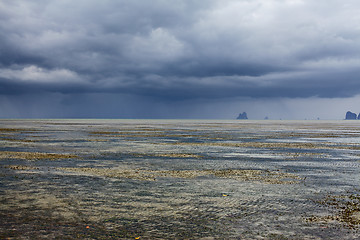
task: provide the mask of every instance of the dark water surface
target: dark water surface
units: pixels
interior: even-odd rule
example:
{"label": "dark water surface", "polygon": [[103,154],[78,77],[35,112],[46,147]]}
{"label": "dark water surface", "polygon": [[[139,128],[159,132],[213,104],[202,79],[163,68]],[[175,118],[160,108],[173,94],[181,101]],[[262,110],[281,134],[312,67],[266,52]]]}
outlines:
{"label": "dark water surface", "polygon": [[179,120],[0,120],[0,239],[360,239],[360,121],[269,121]]}

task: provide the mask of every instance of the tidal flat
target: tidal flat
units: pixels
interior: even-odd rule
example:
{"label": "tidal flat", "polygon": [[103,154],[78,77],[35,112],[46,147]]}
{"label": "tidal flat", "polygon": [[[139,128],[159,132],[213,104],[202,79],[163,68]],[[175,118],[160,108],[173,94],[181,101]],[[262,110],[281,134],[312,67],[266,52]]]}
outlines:
{"label": "tidal flat", "polygon": [[0,124],[0,239],[209,239],[360,239],[360,121],[286,121],[265,120],[261,121],[241,120],[124,120],[76,119],[13,120],[1,119]]}

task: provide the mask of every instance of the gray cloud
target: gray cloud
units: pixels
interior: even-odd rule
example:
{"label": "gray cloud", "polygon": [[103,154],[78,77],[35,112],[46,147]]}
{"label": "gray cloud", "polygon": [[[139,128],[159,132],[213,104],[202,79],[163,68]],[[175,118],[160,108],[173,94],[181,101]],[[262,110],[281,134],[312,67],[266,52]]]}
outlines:
{"label": "gray cloud", "polygon": [[129,1],[85,1],[5,0],[0,2],[0,95],[22,95],[30,92],[72,94],[125,94],[162,101],[186,101],[190,99],[219,99],[245,97],[256,98],[294,98],[321,97],[325,98],[352,97],[360,93],[359,69],[360,59],[360,33],[359,29],[360,3],[354,0],[344,2],[332,0],[311,1],[307,0],[231,1],[210,0],[206,1],[178,0],[169,2],[160,0],[148,1],[137,0]]}

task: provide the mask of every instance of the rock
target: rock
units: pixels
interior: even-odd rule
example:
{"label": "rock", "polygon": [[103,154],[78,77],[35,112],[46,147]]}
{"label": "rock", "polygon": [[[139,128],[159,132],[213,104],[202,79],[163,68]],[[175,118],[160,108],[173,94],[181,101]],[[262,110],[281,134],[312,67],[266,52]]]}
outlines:
{"label": "rock", "polygon": [[346,113],[345,119],[348,120],[350,120],[357,119],[357,115],[356,114],[349,111]]}
{"label": "rock", "polygon": [[244,112],[242,114],[241,112],[237,118],[238,119],[248,119],[247,114],[248,113]]}

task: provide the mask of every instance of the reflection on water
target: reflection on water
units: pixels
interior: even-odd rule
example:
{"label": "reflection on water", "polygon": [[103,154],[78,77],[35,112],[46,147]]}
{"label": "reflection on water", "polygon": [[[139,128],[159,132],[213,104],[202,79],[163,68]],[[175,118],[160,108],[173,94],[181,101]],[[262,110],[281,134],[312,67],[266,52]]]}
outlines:
{"label": "reflection on water", "polygon": [[340,239],[360,239],[360,232],[360,126],[355,121],[268,121],[180,120],[0,120],[0,238],[43,239],[55,238],[64,239],[277,239]]}

